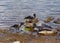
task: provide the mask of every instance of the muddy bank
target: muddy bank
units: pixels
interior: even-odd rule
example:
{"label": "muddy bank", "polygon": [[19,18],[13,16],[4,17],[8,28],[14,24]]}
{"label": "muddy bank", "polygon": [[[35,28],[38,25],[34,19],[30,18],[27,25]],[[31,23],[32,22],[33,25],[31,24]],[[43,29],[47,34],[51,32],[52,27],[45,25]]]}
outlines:
{"label": "muddy bank", "polygon": [[[13,33],[9,32],[6,30],[0,30],[0,43],[11,43],[15,41],[20,41],[22,43],[60,43],[60,36],[47,36],[39,35],[39,37],[35,37],[31,35],[24,34],[20,35],[19,33]],[[2,36],[1,37],[1,35],[2,35]]]}

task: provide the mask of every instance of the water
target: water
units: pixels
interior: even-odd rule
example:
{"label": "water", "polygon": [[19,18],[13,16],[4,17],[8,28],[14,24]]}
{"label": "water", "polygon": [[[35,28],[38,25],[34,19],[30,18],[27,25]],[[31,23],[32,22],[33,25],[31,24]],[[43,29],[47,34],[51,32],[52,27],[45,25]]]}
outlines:
{"label": "water", "polygon": [[[22,21],[24,21],[24,17],[29,15],[33,15],[31,14],[36,13],[38,18],[40,19],[44,19],[45,18],[48,16],[54,16],[55,18],[60,17],[60,0],[0,0],[0,27],[8,27],[12,25],[17,24]],[[57,25],[51,22],[47,24],[51,25],[52,27],[56,27]],[[60,39],[60,36],[56,36],[57,39]],[[5,35],[4,33],[3,37]],[[53,36],[52,38],[54,39]],[[32,43],[34,43],[33,41]],[[59,26],[60,26],[60,25],[59,24]],[[47,37],[47,36],[46,35],[46,37]],[[48,36],[48,38],[49,38],[49,37]]]}
{"label": "water", "polygon": [[[33,15],[31,14],[36,13],[38,18],[41,19],[42,18],[43,19],[47,17],[45,16],[49,16],[60,17],[60,0],[0,0],[0,27],[8,27],[14,24],[18,23],[22,21],[24,21],[24,17],[28,15]],[[52,23],[51,24],[52,26]],[[53,23],[53,25],[54,25],[54,24]]]}

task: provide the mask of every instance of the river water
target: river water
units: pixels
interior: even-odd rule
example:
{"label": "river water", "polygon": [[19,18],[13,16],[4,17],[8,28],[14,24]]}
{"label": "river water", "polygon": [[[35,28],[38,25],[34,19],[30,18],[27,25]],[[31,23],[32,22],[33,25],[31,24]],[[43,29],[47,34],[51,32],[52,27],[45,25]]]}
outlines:
{"label": "river water", "polygon": [[[24,17],[29,15],[33,15],[31,14],[36,13],[38,18],[40,19],[44,19],[48,16],[52,16],[56,18],[59,17],[60,17],[60,0],[0,0],[0,27],[10,27],[11,25],[18,24],[20,22],[24,21]],[[60,39],[60,36],[54,36],[56,37],[51,37],[52,38],[52,41],[54,41],[53,43],[54,43],[54,42],[59,43],[59,41],[60,40],[56,41],[53,40],[57,39],[55,38]],[[59,26],[60,28],[60,25],[52,23],[51,21],[50,23],[47,23],[50,25],[54,27]],[[45,41],[46,43],[50,43],[52,42],[48,40],[51,40],[50,38],[49,36],[45,36],[49,38],[50,39]],[[4,36],[5,38],[5,34],[1,34],[0,37]],[[44,38],[44,37],[43,36],[43,38]],[[47,39],[47,38],[46,37],[46,39]],[[44,42],[44,41],[43,40],[43,42]]]}
{"label": "river water", "polygon": [[[0,0],[0,27],[8,27],[14,24],[24,21],[24,17],[28,15],[33,15],[31,14],[36,13],[38,18],[41,19],[43,19],[47,17],[48,16],[54,16],[56,19],[56,17],[60,17],[60,0]],[[51,25],[56,26],[56,25],[52,23],[48,23]]]}

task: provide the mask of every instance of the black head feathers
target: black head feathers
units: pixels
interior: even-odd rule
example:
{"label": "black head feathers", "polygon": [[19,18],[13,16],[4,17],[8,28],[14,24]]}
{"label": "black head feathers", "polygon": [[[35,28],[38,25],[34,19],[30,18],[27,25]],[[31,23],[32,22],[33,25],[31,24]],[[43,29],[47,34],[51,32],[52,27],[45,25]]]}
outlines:
{"label": "black head feathers", "polygon": [[33,19],[33,17],[32,16],[28,16],[23,19]]}

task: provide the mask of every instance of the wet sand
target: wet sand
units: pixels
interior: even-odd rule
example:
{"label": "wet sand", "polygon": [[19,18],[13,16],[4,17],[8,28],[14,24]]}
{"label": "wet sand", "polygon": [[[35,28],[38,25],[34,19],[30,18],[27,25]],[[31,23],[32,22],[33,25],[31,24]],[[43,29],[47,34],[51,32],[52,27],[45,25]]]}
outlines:
{"label": "wet sand", "polygon": [[[38,37],[33,37],[35,36],[25,34],[21,35],[18,33],[14,33],[14,34],[9,32],[5,30],[0,30],[0,43],[11,43],[15,41],[20,41],[22,43],[60,43],[60,36],[45,36],[41,35]],[[1,35],[2,35],[2,36],[1,37]]]}

